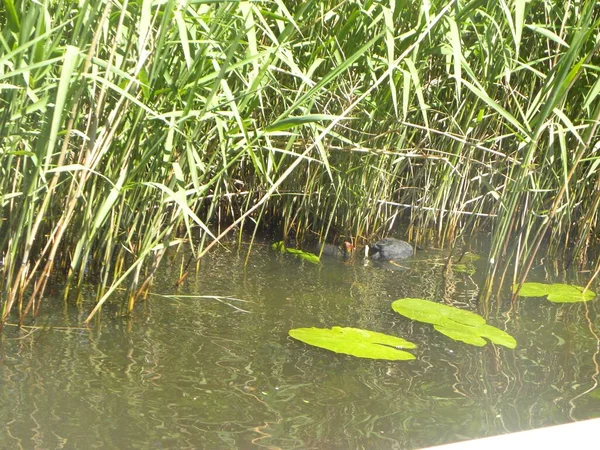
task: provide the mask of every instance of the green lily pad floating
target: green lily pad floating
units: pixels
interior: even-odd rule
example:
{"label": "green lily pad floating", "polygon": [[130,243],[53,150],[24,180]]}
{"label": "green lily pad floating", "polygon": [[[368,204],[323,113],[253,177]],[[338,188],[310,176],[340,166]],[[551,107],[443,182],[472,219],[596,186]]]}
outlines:
{"label": "green lily pad floating", "polygon": [[433,324],[443,325],[446,321],[452,321],[459,324],[474,326],[482,325],[486,323],[485,319],[478,314],[468,311],[427,300],[415,298],[406,298],[397,300],[392,303],[393,310],[400,314],[413,320]]}
{"label": "green lily pad floating", "polygon": [[449,321],[441,325],[434,325],[434,329],[454,340],[464,342],[468,344],[482,347],[488,344],[484,337],[488,339],[492,342],[498,345],[502,345],[508,348],[515,349],[517,344],[514,338],[504,331],[487,324],[480,325],[473,327],[468,325],[454,324]]}
{"label": "green lily pad floating", "polygon": [[312,253],[296,249],[286,247],[283,241],[279,241],[271,245],[273,249],[282,253],[288,253],[302,258],[314,264],[320,264],[320,258],[316,255]]}
{"label": "green lily pad floating", "polygon": [[[596,297],[596,293],[590,290],[584,291],[583,287],[558,283],[552,284],[548,284],[531,282],[523,283],[523,284],[518,294],[519,296],[528,297],[543,297],[547,296],[547,300],[557,303],[572,303],[589,301]],[[518,285],[513,285],[513,292],[517,291]]]}
{"label": "green lily pad floating", "polygon": [[380,333],[356,328],[334,326],[330,329],[324,328],[300,328],[289,330],[289,336],[310,345],[326,349],[337,353],[346,354],[362,358],[393,360],[411,360],[416,359],[414,355],[399,348],[413,349],[417,348],[415,344],[401,338]]}
{"label": "green lily pad floating", "polygon": [[467,325],[458,325],[448,324],[446,325],[434,325],[434,329],[452,339],[456,341],[460,341],[472,345],[481,347],[486,345],[487,341],[477,334],[473,332],[472,327]]}
{"label": "green lily pad floating", "polygon": [[487,324],[483,317],[475,313],[427,300],[415,298],[406,298],[393,301],[392,306],[394,311],[410,319],[426,323],[433,324],[436,330],[454,340],[477,346],[484,346],[487,342],[485,338],[498,345],[502,345],[513,350],[517,344],[515,339],[507,333],[497,328]]}

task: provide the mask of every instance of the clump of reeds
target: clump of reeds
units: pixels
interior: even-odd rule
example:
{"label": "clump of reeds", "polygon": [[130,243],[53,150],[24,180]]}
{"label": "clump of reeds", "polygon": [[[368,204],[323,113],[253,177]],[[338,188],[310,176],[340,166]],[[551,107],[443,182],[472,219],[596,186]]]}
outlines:
{"label": "clump of reeds", "polygon": [[128,310],[145,290],[166,248],[187,241],[198,257],[231,230],[274,224],[285,234],[343,234],[360,240],[389,229],[402,213],[410,222],[414,240],[424,239],[421,230],[434,230],[438,240],[449,246],[463,233],[482,228],[493,229],[490,272],[496,275],[499,261],[512,260],[527,270],[544,238],[556,255],[569,251],[568,258],[584,258],[589,245],[597,240],[600,191],[598,132],[600,80],[597,62],[599,18],[593,2],[463,2],[430,0],[409,3],[306,2],[301,4],[238,2],[197,3],[134,1],[34,2],[6,0],[0,15],[0,191],[2,210],[0,233],[2,322],[16,309],[22,317],[37,310],[52,274],[65,274],[69,291],[78,287],[86,275],[98,280],[98,301],[88,321],[120,284],[130,287]]}

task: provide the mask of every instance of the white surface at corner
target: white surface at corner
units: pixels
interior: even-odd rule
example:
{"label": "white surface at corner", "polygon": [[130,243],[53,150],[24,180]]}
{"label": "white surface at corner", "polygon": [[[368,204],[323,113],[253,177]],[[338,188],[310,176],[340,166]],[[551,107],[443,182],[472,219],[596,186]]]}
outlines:
{"label": "white surface at corner", "polygon": [[584,421],[549,427],[513,433],[432,447],[423,450],[518,450],[522,449],[563,450],[567,449],[580,450],[600,450],[600,419],[593,419]]}

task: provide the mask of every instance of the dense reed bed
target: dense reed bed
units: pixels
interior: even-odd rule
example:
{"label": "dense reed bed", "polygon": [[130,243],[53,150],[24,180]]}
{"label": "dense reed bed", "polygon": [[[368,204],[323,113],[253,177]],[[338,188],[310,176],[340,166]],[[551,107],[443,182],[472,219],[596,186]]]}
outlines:
{"label": "dense reed bed", "polygon": [[98,302],[88,321],[119,285],[129,288],[128,310],[140,298],[168,246],[191,245],[197,258],[229,233],[271,227],[284,236],[367,239],[385,233],[402,219],[408,223],[412,241],[434,240],[443,245],[461,244],[472,230],[491,229],[490,275],[498,277],[505,261],[516,262],[513,278],[524,275],[544,239],[555,256],[580,261],[597,238],[600,195],[598,123],[600,112],[599,9],[594,2],[501,0],[386,2],[367,1],[235,2],[112,0],[79,2],[4,0],[0,15],[0,195],[2,210],[0,236],[2,321],[17,310],[21,318],[36,312],[53,276],[66,277],[66,295],[89,277],[96,279]]}

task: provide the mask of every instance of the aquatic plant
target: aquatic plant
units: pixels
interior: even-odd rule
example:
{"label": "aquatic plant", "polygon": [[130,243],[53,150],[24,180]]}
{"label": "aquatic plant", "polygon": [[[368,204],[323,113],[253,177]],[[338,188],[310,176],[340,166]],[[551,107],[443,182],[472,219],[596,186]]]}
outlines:
{"label": "aquatic plant", "polygon": [[495,327],[488,325],[483,317],[473,312],[427,300],[415,298],[404,298],[392,302],[392,310],[412,320],[435,325],[436,330],[452,339],[476,346],[483,346],[487,344],[486,338],[493,343],[513,349],[517,346],[516,340],[506,332]]}
{"label": "aquatic plant", "polygon": [[363,358],[390,360],[415,360],[415,355],[400,349],[415,349],[416,345],[401,338],[381,333],[355,328],[334,326],[330,329],[324,328],[297,328],[289,331],[290,336],[307,344],[335,352]]}
{"label": "aquatic plant", "polygon": [[574,303],[590,301],[596,298],[596,293],[590,290],[580,286],[557,283],[551,284],[531,282],[527,282],[519,286],[518,284],[513,286],[513,292],[523,297],[547,297],[548,300],[555,303]]}
{"label": "aquatic plant", "polygon": [[272,243],[272,248],[277,251],[281,253],[286,253],[294,255],[314,264],[320,264],[320,257],[312,253],[303,251],[298,249],[290,248],[286,247],[283,241],[279,241],[273,244]]}

